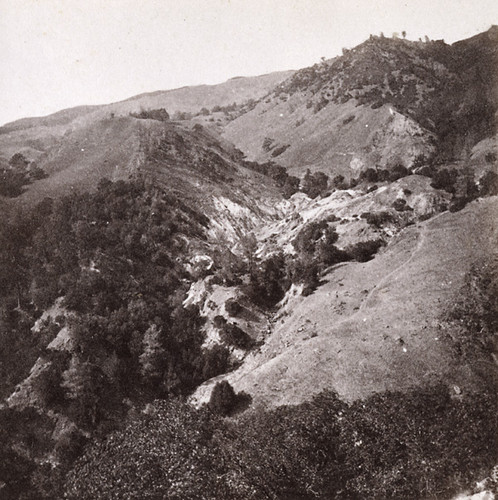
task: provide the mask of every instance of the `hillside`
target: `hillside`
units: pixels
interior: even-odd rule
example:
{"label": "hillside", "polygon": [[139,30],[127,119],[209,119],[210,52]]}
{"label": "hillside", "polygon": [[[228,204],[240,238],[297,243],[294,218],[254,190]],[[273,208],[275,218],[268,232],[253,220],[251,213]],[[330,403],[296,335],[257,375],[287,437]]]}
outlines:
{"label": "hillside", "polygon": [[274,158],[294,172],[302,172],[308,167],[325,171],[329,175],[339,174],[348,175],[348,170],[398,164],[410,167],[417,156],[451,158],[467,154],[476,143],[496,133],[495,115],[497,108],[496,96],[498,57],[498,31],[495,25],[489,31],[471,39],[448,45],[441,41],[416,42],[372,36],[362,44],[350,50],[345,49],[343,55],[299,71],[274,89],[273,93],[259,103],[253,110],[228,124],[224,135],[251,158],[261,161]]}
{"label": "hillside", "polygon": [[[264,346],[238,370],[229,375],[228,379],[235,389],[251,394],[256,405],[262,403],[274,405],[299,404],[325,389],[337,391],[341,398],[352,400],[387,390],[394,391],[444,379],[450,387],[457,386],[462,391],[474,391],[486,384],[494,363],[491,357],[483,357],[476,363],[457,355],[454,325],[442,318],[457,301],[470,271],[496,259],[497,226],[496,222],[497,198],[471,204],[459,214],[444,213],[429,220],[406,228],[393,239],[385,250],[373,260],[364,264],[350,263],[337,265],[322,276],[322,285],[310,296],[304,297],[294,293],[287,296],[272,322],[272,332]],[[209,385],[199,387],[195,400],[199,402],[206,401],[210,393]]]}
{"label": "hillside", "polygon": [[98,106],[82,106],[58,112],[46,117],[34,118],[27,118],[3,125],[0,129],[0,156],[7,158],[19,151],[27,154],[29,158],[36,159],[51,148],[66,133],[90,126],[112,116],[127,116],[131,113],[137,113],[142,110],[164,108],[172,115],[176,112],[197,113],[204,107],[210,109],[214,107],[231,105],[235,102],[240,105],[252,99],[256,100],[264,96],[279,83],[294,72],[288,71],[253,77],[245,77],[233,78],[226,82],[218,85],[204,85],[142,94],[120,102]]}

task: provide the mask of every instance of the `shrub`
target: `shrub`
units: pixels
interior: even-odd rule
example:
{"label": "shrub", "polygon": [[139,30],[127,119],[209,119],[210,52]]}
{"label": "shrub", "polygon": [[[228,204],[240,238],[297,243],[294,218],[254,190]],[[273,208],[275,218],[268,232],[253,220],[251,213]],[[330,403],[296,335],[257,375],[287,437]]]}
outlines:
{"label": "shrub", "polygon": [[290,285],[288,278],[287,280],[286,263],[283,253],[277,253],[269,257],[264,261],[257,268],[253,269],[250,275],[250,282],[247,288],[247,294],[252,301],[256,304],[266,308],[271,308],[283,298]]}
{"label": "shrub", "polygon": [[339,174],[340,175],[336,175],[332,180],[332,185],[337,189],[342,190],[347,189],[347,184],[345,181],[345,180],[344,176]]}
{"label": "shrub", "polygon": [[238,400],[237,396],[233,388],[228,381],[224,380],[217,383],[214,387],[211,394],[208,406],[216,414],[223,416],[229,415],[237,406]]}
{"label": "shrub", "polygon": [[245,332],[235,324],[226,322],[221,328],[220,332],[220,336],[221,340],[227,344],[235,347],[241,349],[248,349],[253,346],[253,341],[251,337]]}
{"label": "shrub", "polygon": [[269,152],[274,146],[274,139],[273,139],[269,137],[265,137],[263,141],[262,148],[265,152]]}
{"label": "shrub", "polygon": [[328,176],[322,172],[317,172],[312,174],[309,168],[306,173],[301,182],[301,191],[311,198],[313,199],[320,195],[326,191],[328,186]]}
{"label": "shrub", "polygon": [[460,197],[455,197],[450,203],[449,207],[449,211],[454,213],[459,211],[463,209],[467,204],[469,200],[466,197],[462,196],[458,196]]}
{"label": "shrub", "polygon": [[226,372],[230,365],[229,361],[230,355],[229,350],[224,346],[220,345],[216,345],[205,351],[201,359],[202,363],[202,376],[206,380]]}
{"label": "shrub", "polygon": [[433,176],[433,181],[430,186],[436,189],[441,189],[445,190],[450,193],[455,193],[455,185],[457,177],[457,173],[455,170],[451,170],[444,168],[437,171]]}
{"label": "shrub", "polygon": [[282,188],[282,193],[284,198],[287,199],[291,197],[294,194],[299,191],[300,179],[296,177],[292,176],[287,176],[283,187]]}
{"label": "shrub", "polygon": [[394,216],[390,213],[386,211],[379,212],[366,212],[362,213],[360,217],[366,220],[367,223],[378,228],[382,227],[386,224],[394,221],[395,220]]}
{"label": "shrub", "polygon": [[272,157],[276,157],[280,155],[286,151],[290,146],[288,143],[287,145],[283,145],[275,148],[271,153]]}
{"label": "shrub", "polygon": [[225,309],[230,316],[232,316],[236,317],[242,310],[243,309],[239,302],[233,298],[229,298],[225,303]]}
{"label": "shrub", "polygon": [[479,192],[480,196],[492,196],[498,194],[498,174],[493,171],[489,171],[484,174],[479,183],[480,187]]}
{"label": "shrub", "polygon": [[393,182],[399,179],[407,176],[411,174],[409,170],[403,165],[399,163],[398,163],[390,170],[389,175],[389,181]]}
{"label": "shrub", "polygon": [[407,204],[406,200],[399,198],[400,199],[396,199],[393,203],[392,206],[395,210],[400,212],[407,211],[411,211],[414,209],[408,205]]}
{"label": "shrub", "polygon": [[140,119],[150,119],[160,121],[169,121],[170,119],[169,113],[163,108],[158,109],[142,110],[138,113],[130,113],[130,116]]}
{"label": "shrub", "polygon": [[365,262],[371,260],[380,248],[386,244],[384,240],[380,239],[375,240],[370,240],[357,243],[346,248],[346,252],[350,258],[359,262]]}

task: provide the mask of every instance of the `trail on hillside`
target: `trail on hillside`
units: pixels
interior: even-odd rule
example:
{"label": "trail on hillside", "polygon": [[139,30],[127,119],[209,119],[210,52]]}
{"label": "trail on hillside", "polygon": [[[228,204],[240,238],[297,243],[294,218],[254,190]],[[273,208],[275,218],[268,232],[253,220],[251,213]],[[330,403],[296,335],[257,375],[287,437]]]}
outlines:
{"label": "trail on hillside", "polygon": [[443,212],[430,219],[429,223],[422,227],[419,233],[419,241],[408,259],[385,276],[381,280],[367,295],[361,304],[358,312],[363,311],[370,301],[374,294],[378,293],[389,281],[391,278],[405,268],[415,257],[421,250],[426,240],[429,225],[447,212]]}

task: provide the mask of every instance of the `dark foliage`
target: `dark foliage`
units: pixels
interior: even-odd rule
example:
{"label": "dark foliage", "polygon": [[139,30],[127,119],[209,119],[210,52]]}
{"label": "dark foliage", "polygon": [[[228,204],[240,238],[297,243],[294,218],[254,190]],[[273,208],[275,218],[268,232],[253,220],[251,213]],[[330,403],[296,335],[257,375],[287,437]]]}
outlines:
{"label": "dark foliage", "polygon": [[[187,257],[185,238],[203,240],[205,218],[173,196],[147,188],[142,181],[112,183],[103,180],[95,193],[75,195],[53,203],[45,201],[31,217],[0,226],[0,282],[4,285],[0,290],[1,333],[3,349],[1,356],[2,394],[12,392],[13,386],[27,376],[37,357],[43,356],[44,367],[33,381],[33,396],[43,408],[68,418],[89,435],[104,434],[119,424],[128,408],[124,401],[142,402],[155,398],[187,393],[205,379],[223,372],[229,367],[229,353],[221,348],[203,352],[200,313],[195,307],[183,308],[182,301],[189,282],[183,262]],[[52,450],[62,463],[48,475],[57,483],[56,477],[78,455],[82,444],[78,432],[66,434],[53,443],[48,431],[38,440]],[[12,448],[6,450],[19,478],[32,474],[41,477],[43,467],[33,461],[36,456],[31,445],[27,461]],[[50,306],[57,297],[64,297],[62,304],[71,314],[65,319],[42,322],[38,335],[33,335],[31,328],[43,308]],[[44,351],[45,347],[64,325],[71,331],[72,353]],[[48,497],[56,498],[49,478],[43,487],[38,479],[34,498]],[[22,428],[15,428],[11,437],[12,442],[21,442]],[[33,414],[31,425],[40,425],[41,417]],[[6,488],[17,488],[11,477]],[[29,481],[25,481],[26,492],[31,488]],[[243,342],[232,332],[235,342]]]}
{"label": "dark foliage", "polygon": [[380,239],[372,240],[359,242],[346,248],[345,252],[349,255],[350,259],[355,260],[359,262],[366,262],[372,259],[379,249],[386,244],[384,240]]}
{"label": "dark foliage", "polygon": [[142,110],[138,113],[130,113],[130,116],[141,119],[150,119],[160,121],[169,121],[170,119],[169,113],[163,108],[159,108],[161,109],[156,109]]}
{"label": "dark foliage", "polygon": [[451,170],[443,168],[436,171],[433,176],[431,186],[436,189],[443,189],[450,193],[455,193],[455,184],[457,180],[457,173],[455,170]]}
{"label": "dark foliage", "polygon": [[[223,420],[205,409],[195,410],[182,402],[158,403],[129,424],[125,430],[114,433],[105,441],[94,443],[77,463],[66,482],[66,498],[151,498],[262,499],[401,498],[448,498],[471,485],[473,478],[489,472],[496,459],[496,399],[486,394],[468,394],[457,400],[450,397],[448,389],[442,385],[399,393],[386,392],[351,404],[342,403],[334,393],[326,392],[301,405],[249,412],[232,421]],[[235,393],[226,381],[215,390],[223,412],[234,404]]]}
{"label": "dark foliage", "polygon": [[203,356],[202,377],[206,380],[226,372],[230,369],[230,351],[224,346],[220,345],[216,345],[205,351]]}
{"label": "dark foliage", "polygon": [[319,171],[312,174],[309,168],[306,173],[301,182],[301,191],[311,198],[313,199],[327,191],[328,183],[328,176],[322,172]]}
{"label": "dark foliage", "polygon": [[393,203],[392,206],[395,210],[400,212],[407,211],[413,211],[413,208],[408,205],[405,199],[401,198],[397,198]]}
{"label": "dark foliage", "polygon": [[279,156],[285,152],[290,146],[289,144],[285,145],[282,145],[274,148],[271,154],[272,157],[276,157]]}
{"label": "dark foliage", "polygon": [[252,269],[250,276],[250,282],[247,288],[247,294],[254,303],[266,308],[273,308],[283,297],[290,284],[286,271],[286,262],[282,253],[277,253],[269,257],[258,266]]}
{"label": "dark foliage", "polygon": [[220,337],[223,342],[230,346],[233,346],[240,349],[248,349],[252,347],[254,343],[252,339],[249,335],[236,325],[232,323],[226,322],[220,327]]}
{"label": "dark foliage", "polygon": [[390,213],[386,211],[379,212],[366,212],[361,214],[360,217],[366,220],[368,224],[369,224],[378,228],[382,228],[385,225],[395,220],[395,217]]}
{"label": "dark foliage", "polygon": [[243,309],[239,302],[235,299],[233,298],[229,298],[225,303],[225,309],[229,315],[235,317],[239,315],[242,311]]}
{"label": "dark foliage", "polygon": [[480,185],[479,194],[482,196],[493,196],[498,194],[498,174],[493,171],[487,171],[480,180]]}
{"label": "dark foliage", "polygon": [[233,388],[228,381],[224,380],[215,385],[212,391],[208,405],[209,409],[216,414],[222,416],[228,416],[238,409],[247,397],[243,394],[236,394]]}
{"label": "dark foliage", "polygon": [[25,158],[23,154],[17,153],[11,157],[7,166],[0,166],[0,196],[12,197],[16,197],[23,193],[24,187],[36,180],[42,179],[46,177],[46,173],[41,168],[37,166],[35,162],[31,162]]}

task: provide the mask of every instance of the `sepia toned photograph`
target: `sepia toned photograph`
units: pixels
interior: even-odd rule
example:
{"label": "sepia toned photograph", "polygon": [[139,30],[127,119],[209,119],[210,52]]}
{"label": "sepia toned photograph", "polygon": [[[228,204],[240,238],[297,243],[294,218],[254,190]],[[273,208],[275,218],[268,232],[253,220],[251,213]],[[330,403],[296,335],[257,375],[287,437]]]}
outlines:
{"label": "sepia toned photograph", "polygon": [[498,498],[498,2],[487,0],[0,0],[0,445],[0,500],[492,500]]}

